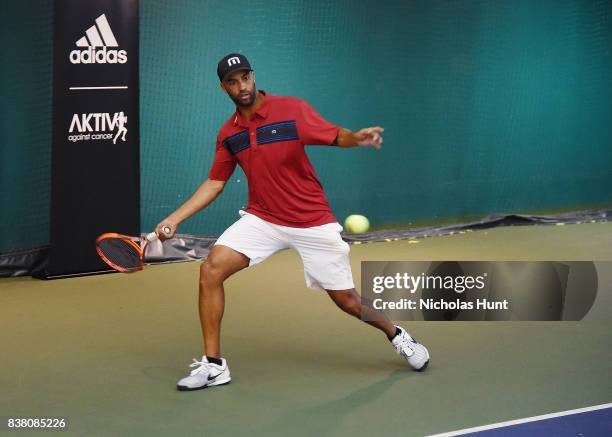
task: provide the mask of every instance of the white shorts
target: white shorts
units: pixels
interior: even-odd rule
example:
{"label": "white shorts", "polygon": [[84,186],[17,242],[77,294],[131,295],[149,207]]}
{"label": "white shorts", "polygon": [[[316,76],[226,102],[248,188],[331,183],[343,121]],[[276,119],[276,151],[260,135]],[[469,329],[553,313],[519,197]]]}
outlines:
{"label": "white shorts", "polygon": [[288,248],[294,248],[299,254],[303,263],[306,283],[309,288],[318,288],[326,290],[344,290],[354,288],[353,279],[349,259],[349,245],[341,239],[342,226],[336,222],[308,228],[297,228],[273,224],[245,211],[239,210],[241,218],[232,225],[220,236],[214,245],[223,245],[243,254],[250,259],[249,267],[257,265],[275,253]]}

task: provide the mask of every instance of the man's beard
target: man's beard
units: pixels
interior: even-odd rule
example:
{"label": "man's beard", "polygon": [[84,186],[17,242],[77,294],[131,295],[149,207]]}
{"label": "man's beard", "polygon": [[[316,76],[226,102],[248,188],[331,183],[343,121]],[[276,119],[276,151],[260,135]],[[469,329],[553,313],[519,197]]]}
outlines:
{"label": "man's beard", "polygon": [[238,95],[235,99],[231,94],[230,97],[237,106],[244,107],[250,107],[255,101],[257,93],[257,89],[256,88],[254,84],[252,92],[250,95],[250,98],[245,102],[240,99],[240,95]]}

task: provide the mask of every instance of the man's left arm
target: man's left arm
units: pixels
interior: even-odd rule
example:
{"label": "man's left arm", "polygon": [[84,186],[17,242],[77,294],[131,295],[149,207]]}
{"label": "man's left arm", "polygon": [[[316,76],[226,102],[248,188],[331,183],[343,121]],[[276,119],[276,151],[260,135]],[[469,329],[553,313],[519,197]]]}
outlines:
{"label": "man's left arm", "polygon": [[346,148],[360,146],[372,146],[380,150],[383,140],[381,133],[385,130],[381,127],[376,126],[376,127],[363,128],[355,132],[345,128],[340,128],[337,135],[336,139],[333,144],[339,147]]}
{"label": "man's left arm", "polygon": [[381,135],[384,129],[378,126],[361,129],[355,132],[345,128],[340,127],[331,123],[326,120],[307,103],[304,100],[297,99],[298,111],[298,120],[297,127],[300,139],[304,145],[334,145],[340,147],[346,148],[358,146],[372,146],[379,150],[383,141]]}

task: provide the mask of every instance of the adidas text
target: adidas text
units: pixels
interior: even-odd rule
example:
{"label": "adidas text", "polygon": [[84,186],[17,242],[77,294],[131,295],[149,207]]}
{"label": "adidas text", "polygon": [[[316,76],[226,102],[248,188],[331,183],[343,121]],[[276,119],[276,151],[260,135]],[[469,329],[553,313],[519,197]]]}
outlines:
{"label": "adidas text", "polygon": [[70,62],[73,64],[114,64],[118,63],[123,64],[127,62],[127,52],[124,50],[116,50],[112,49],[108,50],[105,46],[98,49],[91,47],[84,50],[74,50],[70,52]]}

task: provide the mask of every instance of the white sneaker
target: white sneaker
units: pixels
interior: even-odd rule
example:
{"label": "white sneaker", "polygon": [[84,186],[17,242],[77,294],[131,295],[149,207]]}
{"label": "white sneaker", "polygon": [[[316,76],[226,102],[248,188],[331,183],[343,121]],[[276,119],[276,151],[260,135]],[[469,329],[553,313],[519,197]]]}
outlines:
{"label": "white sneaker", "polygon": [[192,365],[191,363],[189,367],[195,367],[195,369],[191,371],[189,376],[181,379],[177,384],[177,389],[180,391],[189,391],[202,389],[210,386],[214,386],[228,384],[231,380],[229,368],[225,359],[221,359],[223,365],[219,365],[208,362],[207,356],[203,356],[201,361],[197,361],[194,357]]}
{"label": "white sneaker", "polygon": [[428,365],[430,356],[427,349],[415,339],[410,336],[407,331],[400,327],[396,326],[401,332],[392,339],[392,343],[398,354],[402,355],[408,362],[415,371],[422,371],[426,369]]}

